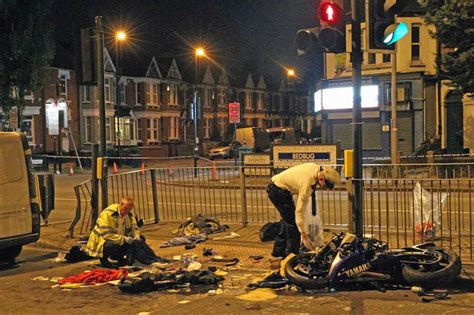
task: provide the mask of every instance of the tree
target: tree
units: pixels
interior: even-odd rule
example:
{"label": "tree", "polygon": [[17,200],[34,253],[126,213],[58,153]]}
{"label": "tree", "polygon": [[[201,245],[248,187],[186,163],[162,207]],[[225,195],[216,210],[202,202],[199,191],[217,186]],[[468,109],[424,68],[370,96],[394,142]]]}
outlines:
{"label": "tree", "polygon": [[439,60],[440,68],[440,75],[442,79],[446,79],[451,81],[454,87],[464,93],[474,94],[474,1],[466,0],[418,0],[422,7],[426,9],[425,21],[429,24],[436,26],[436,32],[431,35],[442,44],[442,53]]}
{"label": "tree", "polygon": [[45,70],[49,62],[53,58],[55,49],[53,38],[53,20],[51,12],[53,0],[33,1],[5,0],[0,3],[0,21],[3,30],[0,34],[0,77],[0,105],[7,114],[12,106],[18,106],[18,113],[21,114],[23,100],[26,92],[36,90],[41,84]]}

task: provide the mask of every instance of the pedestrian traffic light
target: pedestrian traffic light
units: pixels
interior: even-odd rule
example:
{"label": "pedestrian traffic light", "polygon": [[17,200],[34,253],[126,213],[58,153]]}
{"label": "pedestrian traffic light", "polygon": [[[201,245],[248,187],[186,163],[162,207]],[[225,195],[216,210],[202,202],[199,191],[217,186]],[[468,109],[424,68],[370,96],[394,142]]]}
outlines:
{"label": "pedestrian traffic light", "polygon": [[327,52],[332,53],[338,53],[345,52],[346,43],[345,40],[345,19],[344,0],[324,0],[320,1],[315,1],[318,16],[321,28],[320,29],[318,38],[321,46],[326,49]]}
{"label": "pedestrian traffic light", "polygon": [[398,13],[408,4],[408,0],[366,0],[366,30],[368,47],[368,51],[374,53],[393,53],[395,49],[395,45],[394,44],[408,33],[408,28],[405,23],[396,23],[395,18]]}
{"label": "pedestrian traffic light", "polygon": [[300,55],[312,50],[329,53],[338,53],[345,52],[346,43],[345,42],[345,19],[344,0],[314,0],[314,6],[316,19],[320,26],[312,28],[303,29],[298,31],[295,38],[298,54]]}

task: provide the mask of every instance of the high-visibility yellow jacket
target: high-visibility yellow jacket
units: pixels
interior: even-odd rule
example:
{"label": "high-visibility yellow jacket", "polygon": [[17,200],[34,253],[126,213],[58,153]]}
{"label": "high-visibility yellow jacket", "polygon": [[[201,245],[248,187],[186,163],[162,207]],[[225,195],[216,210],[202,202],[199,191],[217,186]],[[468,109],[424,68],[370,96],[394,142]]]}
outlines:
{"label": "high-visibility yellow jacket", "polygon": [[86,247],[86,251],[90,256],[99,258],[103,256],[103,250],[105,241],[109,240],[123,246],[124,240],[124,236],[134,237],[139,237],[139,231],[135,217],[131,212],[125,217],[123,222],[125,234],[121,235],[118,230],[120,217],[119,208],[119,204],[112,204],[102,211],[98,219],[94,228],[90,234],[88,242]]}

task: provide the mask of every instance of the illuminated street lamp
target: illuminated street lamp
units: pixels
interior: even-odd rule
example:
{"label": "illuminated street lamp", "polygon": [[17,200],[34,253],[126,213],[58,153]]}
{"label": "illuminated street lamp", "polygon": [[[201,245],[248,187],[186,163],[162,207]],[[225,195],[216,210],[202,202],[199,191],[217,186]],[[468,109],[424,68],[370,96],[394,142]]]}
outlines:
{"label": "illuminated street lamp", "polygon": [[197,107],[197,96],[198,90],[197,92],[198,76],[198,61],[199,57],[201,57],[205,56],[205,51],[203,48],[199,47],[195,49],[195,83],[193,99],[193,105],[194,127],[194,177],[197,177],[197,163],[199,156],[199,141],[197,123],[198,119],[197,114],[198,114]]}
{"label": "illuminated street lamp", "polygon": [[115,39],[116,65],[116,70],[115,81],[116,89],[115,108],[116,106],[115,115],[115,132],[117,144],[117,155],[119,159],[118,162],[120,165],[120,145],[121,147],[120,139],[121,135],[120,128],[120,118],[119,109],[121,101],[120,100],[120,87],[119,82],[120,78],[119,63],[119,44],[127,38],[126,33],[122,31],[116,32]]}

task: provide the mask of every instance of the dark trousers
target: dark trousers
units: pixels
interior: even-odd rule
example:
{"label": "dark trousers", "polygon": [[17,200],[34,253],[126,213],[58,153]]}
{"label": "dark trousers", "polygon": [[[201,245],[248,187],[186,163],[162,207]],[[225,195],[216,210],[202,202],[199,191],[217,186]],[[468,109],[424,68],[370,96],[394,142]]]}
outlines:
{"label": "dark trousers", "polygon": [[291,194],[288,190],[280,188],[271,182],[267,188],[268,197],[280,214],[283,220],[278,236],[276,237],[272,253],[272,256],[277,257],[286,257],[288,254],[293,253],[297,254],[299,252],[300,242],[300,234],[295,221],[295,205]]}
{"label": "dark trousers", "polygon": [[118,243],[110,241],[107,240],[104,244],[103,255],[101,259],[102,260],[106,260],[110,258],[117,261],[124,261],[127,255],[130,245],[125,243],[123,245],[119,245]]}

